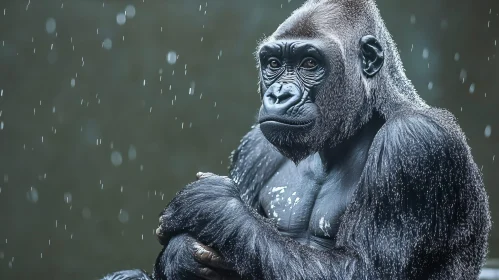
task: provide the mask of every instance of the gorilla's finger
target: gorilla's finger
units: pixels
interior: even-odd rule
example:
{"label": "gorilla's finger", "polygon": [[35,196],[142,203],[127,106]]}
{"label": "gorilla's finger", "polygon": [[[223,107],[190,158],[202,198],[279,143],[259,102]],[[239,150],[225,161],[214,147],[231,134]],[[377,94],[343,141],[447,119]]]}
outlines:
{"label": "gorilla's finger", "polygon": [[213,268],[228,269],[229,269],[227,264],[223,261],[222,257],[213,249],[198,242],[194,242],[194,250],[195,248],[194,255],[195,259],[200,263],[208,266]]}
{"label": "gorilla's finger", "polygon": [[201,179],[207,178],[212,176],[216,176],[215,174],[208,172],[198,172],[196,175],[196,176],[198,180]]}
{"label": "gorilla's finger", "polygon": [[166,246],[171,238],[171,235],[164,232],[164,231],[160,225],[156,230],[155,232],[158,240],[161,245]]}
{"label": "gorilla's finger", "polygon": [[202,279],[209,280],[221,280],[223,279],[217,272],[210,268],[206,267],[202,267],[195,270],[195,274]]}

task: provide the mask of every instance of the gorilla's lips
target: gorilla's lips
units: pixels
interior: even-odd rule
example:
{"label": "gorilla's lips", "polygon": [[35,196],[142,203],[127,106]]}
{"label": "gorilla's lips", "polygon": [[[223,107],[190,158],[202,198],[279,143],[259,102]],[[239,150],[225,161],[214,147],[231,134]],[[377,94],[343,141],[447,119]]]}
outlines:
{"label": "gorilla's lips", "polygon": [[303,127],[311,125],[315,121],[314,119],[304,120],[299,120],[287,118],[285,118],[278,116],[265,116],[260,118],[259,123],[262,124],[266,123],[269,124],[274,124],[290,126],[299,127]]}
{"label": "gorilla's lips", "polygon": [[311,140],[313,135],[315,135],[314,130],[318,119],[309,117],[300,119],[296,118],[286,118],[274,115],[266,115],[261,117],[259,121],[260,125],[260,129],[266,139],[284,156],[296,163],[298,163],[316,150]]}

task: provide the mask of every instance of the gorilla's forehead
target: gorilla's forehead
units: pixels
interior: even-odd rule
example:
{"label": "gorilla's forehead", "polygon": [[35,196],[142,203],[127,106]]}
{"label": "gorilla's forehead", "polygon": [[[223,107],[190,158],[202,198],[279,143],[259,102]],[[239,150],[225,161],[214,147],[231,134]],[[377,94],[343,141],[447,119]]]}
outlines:
{"label": "gorilla's forehead", "polygon": [[270,41],[262,45],[260,49],[260,55],[265,56],[278,54],[276,55],[288,54],[293,55],[301,53],[305,53],[315,55],[321,55],[321,42],[318,40],[288,39],[280,40]]}

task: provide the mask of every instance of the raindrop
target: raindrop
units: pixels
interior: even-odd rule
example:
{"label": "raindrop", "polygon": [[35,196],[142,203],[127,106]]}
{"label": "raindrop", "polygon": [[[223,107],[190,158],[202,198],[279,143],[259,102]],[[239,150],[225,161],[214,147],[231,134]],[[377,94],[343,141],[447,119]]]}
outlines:
{"label": "raindrop", "polygon": [[167,58],[167,62],[171,65],[175,64],[177,60],[177,57],[176,52],[172,51],[170,51],[169,53],[168,51]]}
{"label": "raindrop", "polygon": [[440,25],[441,29],[447,29],[448,25],[448,21],[445,19],[442,20]]}
{"label": "raindrop", "polygon": [[30,191],[27,192],[27,197],[28,201],[35,203],[38,201],[39,197],[37,189],[31,186]]}
{"label": "raindrop", "polygon": [[134,6],[133,5],[129,5],[127,6],[126,6],[125,10],[125,14],[127,18],[133,18],[135,16],[136,12],[136,10]]}
{"label": "raindrop", "polygon": [[125,24],[126,20],[126,16],[125,13],[119,13],[118,15],[117,13],[116,20],[118,25],[122,25]]}
{"label": "raindrop", "polygon": [[118,220],[122,223],[127,223],[129,219],[129,215],[127,211],[122,209],[120,209],[120,212],[118,216]]}
{"label": "raindrop", "polygon": [[76,82],[74,78],[72,78],[71,81],[71,87],[74,88],[75,86],[75,84]]}
{"label": "raindrop", "polygon": [[460,80],[462,80],[463,84],[464,82],[467,77],[467,71],[464,69],[463,68],[460,72],[460,77],[459,75]]}
{"label": "raindrop", "polygon": [[429,55],[429,50],[426,48],[424,48],[422,55],[424,59],[428,59]]}
{"label": "raindrop", "polygon": [[189,91],[189,95],[194,95],[195,87],[195,83],[193,80],[190,85]]}
{"label": "raindrop", "polygon": [[91,210],[89,208],[85,207],[82,210],[82,217],[86,219],[90,219],[91,217]]}
{"label": "raindrop", "polygon": [[47,33],[51,34],[55,32],[56,28],[56,22],[54,18],[48,18],[46,22],[46,27],[45,25]]}
{"label": "raindrop", "polygon": [[433,88],[433,82],[429,82],[428,87],[429,90],[432,90]]}
{"label": "raindrop", "polygon": [[469,91],[470,94],[473,94],[475,91],[475,85],[473,82],[470,86]]}
{"label": "raindrop", "polygon": [[488,138],[491,136],[491,130],[492,130],[490,125],[487,125],[484,132],[485,137]]}
{"label": "raindrop", "polygon": [[130,145],[128,152],[128,159],[131,160],[135,160],[137,156],[137,152],[135,147],[134,145]]}
{"label": "raindrop", "polygon": [[64,194],[64,202],[68,204],[72,202],[72,194],[68,192],[67,192],[65,193]]}
{"label": "raindrop", "polygon": [[3,130],[4,128],[4,123],[2,120],[0,123],[0,130]]}
{"label": "raindrop", "polygon": [[109,38],[107,38],[103,41],[102,46],[102,47],[106,49],[106,50],[110,50],[112,47],[112,40]]}
{"label": "raindrop", "polygon": [[120,166],[122,164],[123,160],[121,153],[117,151],[113,151],[111,154],[111,161],[114,166]]}
{"label": "raindrop", "polygon": [[454,56],[454,60],[457,61],[461,60],[460,59],[460,54],[456,52]]}
{"label": "raindrop", "polygon": [[411,24],[415,24],[416,22],[416,16],[415,15],[411,15],[410,20]]}

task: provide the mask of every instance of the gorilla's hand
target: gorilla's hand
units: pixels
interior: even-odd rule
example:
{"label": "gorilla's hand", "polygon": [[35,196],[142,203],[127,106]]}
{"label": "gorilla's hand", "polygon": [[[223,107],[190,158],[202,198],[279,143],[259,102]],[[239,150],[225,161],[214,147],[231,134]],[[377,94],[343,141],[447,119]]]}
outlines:
{"label": "gorilla's hand", "polygon": [[195,238],[207,244],[211,243],[216,234],[224,234],[224,226],[233,224],[238,218],[237,214],[244,210],[244,205],[239,195],[239,192],[235,184],[230,178],[223,176],[219,176],[209,173],[197,173],[198,180],[188,185],[176,195],[163,211],[160,216],[160,223],[156,233],[161,244],[166,246],[172,237],[181,233],[189,233]]}
{"label": "gorilla's hand", "polygon": [[219,254],[214,250],[197,241],[193,238],[186,234],[182,234],[176,236],[171,239],[168,245],[160,255],[157,260],[155,268],[155,279],[180,279],[185,280],[199,279],[208,280],[231,280],[242,279],[234,272],[230,271],[228,267],[224,262]]}

